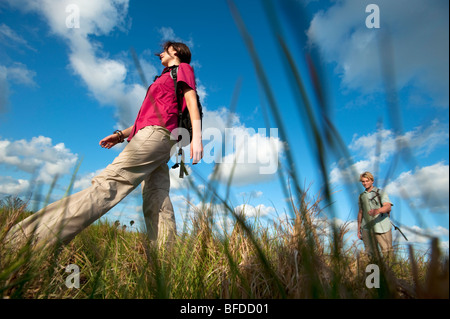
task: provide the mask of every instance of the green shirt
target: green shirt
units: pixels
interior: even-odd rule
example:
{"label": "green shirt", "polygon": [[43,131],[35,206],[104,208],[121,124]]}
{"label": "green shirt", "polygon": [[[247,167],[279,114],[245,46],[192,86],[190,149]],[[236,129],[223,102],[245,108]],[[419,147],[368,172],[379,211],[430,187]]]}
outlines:
{"label": "green shirt", "polygon": [[[393,205],[388,196],[387,193],[381,190],[374,186],[370,192],[365,191],[359,195],[359,208],[363,214],[361,226],[364,229],[368,230],[372,228],[375,233],[383,233],[387,232],[391,230],[391,224],[389,214],[379,214],[375,216],[371,216],[367,213],[371,210],[381,208],[384,203],[390,203],[393,207]],[[379,192],[379,196],[377,195],[377,191]]]}

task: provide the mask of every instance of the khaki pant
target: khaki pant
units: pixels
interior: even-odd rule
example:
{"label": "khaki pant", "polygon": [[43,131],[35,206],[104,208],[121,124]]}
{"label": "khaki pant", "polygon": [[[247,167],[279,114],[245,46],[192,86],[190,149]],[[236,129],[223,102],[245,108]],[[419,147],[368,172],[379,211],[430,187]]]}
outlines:
{"label": "khaki pant", "polygon": [[392,251],[392,229],[384,233],[378,233],[370,232],[367,230],[363,229],[362,233],[362,237],[365,248],[367,254],[372,256],[376,256],[377,246],[378,244],[383,256],[387,257]]}
{"label": "khaki pant", "polygon": [[54,244],[59,240],[63,243],[68,243],[80,232],[107,212],[138,186],[142,182],[143,212],[148,234],[151,240],[172,240],[176,232],[176,227],[173,208],[169,196],[170,181],[167,163],[170,158],[171,149],[175,142],[171,140],[169,131],[161,127],[155,126],[147,126],[138,132],[114,161],[101,173],[92,179],[92,184],[89,188],[51,204],[14,226],[8,234],[7,241],[20,242],[31,237],[35,243]]}

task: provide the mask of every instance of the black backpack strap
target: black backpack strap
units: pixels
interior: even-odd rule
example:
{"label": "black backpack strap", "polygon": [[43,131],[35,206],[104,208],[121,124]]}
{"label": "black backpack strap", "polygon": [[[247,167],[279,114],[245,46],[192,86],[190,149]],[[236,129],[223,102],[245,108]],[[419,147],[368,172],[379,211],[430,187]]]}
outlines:
{"label": "black backpack strap", "polygon": [[377,188],[375,192],[376,193],[376,197],[379,199],[380,207],[382,207],[382,203],[380,193],[379,194],[380,189]]}
{"label": "black backpack strap", "polygon": [[171,67],[170,73],[172,78],[174,82],[174,87],[177,100],[178,112],[179,125],[177,126],[181,127],[182,109],[182,101],[181,94],[178,93],[178,85],[177,76],[178,66],[173,66],[175,67]]}
{"label": "black backpack strap", "polygon": [[[178,127],[180,128],[182,124],[182,98],[181,94],[178,93],[178,89],[177,76],[178,66],[175,66],[170,68],[170,74],[174,82],[175,94],[176,94],[178,110]],[[184,175],[188,175],[184,162],[184,153],[183,149],[179,146],[179,149],[176,158],[177,158],[177,162],[172,166],[172,170],[173,169],[180,167],[180,170],[179,177],[183,179]],[[178,141],[180,141],[180,134],[178,137]],[[179,162],[178,160],[180,155],[181,159]]]}
{"label": "black backpack strap", "polygon": [[[377,188],[375,192],[375,194],[376,194],[374,198],[379,198],[378,199],[379,203],[378,203],[375,200],[375,204],[376,203],[379,204],[380,208],[382,207],[382,203],[380,194],[379,191],[381,191]],[[361,209],[362,207],[362,197],[363,193],[362,192],[359,196],[359,202]],[[372,201],[373,199],[373,198],[371,199]]]}
{"label": "black backpack strap", "polygon": [[[384,206],[383,205],[380,194],[380,192],[379,194],[380,190],[378,187],[376,191],[376,197],[377,195],[380,204],[380,208]],[[391,212],[387,213],[390,218],[390,213]]]}

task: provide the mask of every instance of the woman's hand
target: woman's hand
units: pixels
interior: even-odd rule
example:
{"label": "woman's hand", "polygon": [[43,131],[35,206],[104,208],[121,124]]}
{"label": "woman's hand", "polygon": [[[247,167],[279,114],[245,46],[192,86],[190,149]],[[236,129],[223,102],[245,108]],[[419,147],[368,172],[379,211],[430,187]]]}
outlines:
{"label": "woman's hand", "polygon": [[203,146],[201,138],[194,138],[197,136],[193,136],[193,138],[190,145],[190,159],[194,160],[192,162],[193,165],[197,164],[202,158],[203,156]]}
{"label": "woman's hand", "polygon": [[99,144],[102,148],[106,148],[109,149],[114,146],[118,143],[123,142],[130,134],[133,127],[134,126],[130,126],[130,127],[121,131],[118,131],[118,130],[111,135],[108,136],[102,139],[99,143]]}
{"label": "woman's hand", "polygon": [[119,135],[114,133],[114,134],[108,136],[102,139],[99,143],[99,144],[102,148],[106,148],[109,149],[118,143],[119,143]]}

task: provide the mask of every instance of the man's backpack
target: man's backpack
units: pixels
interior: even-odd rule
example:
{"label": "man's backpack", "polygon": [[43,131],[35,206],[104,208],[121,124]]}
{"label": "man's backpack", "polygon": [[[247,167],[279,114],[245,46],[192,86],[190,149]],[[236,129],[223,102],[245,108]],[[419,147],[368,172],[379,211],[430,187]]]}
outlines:
{"label": "man's backpack", "polygon": [[[380,190],[378,187],[375,191],[375,195],[376,194],[373,198],[368,199],[371,201],[374,201],[375,203],[375,205],[380,206],[377,208],[381,208],[383,206],[380,194]],[[361,206],[361,197],[363,193],[362,192],[359,196],[359,201]],[[390,212],[386,214],[388,214],[388,216],[390,216]],[[378,199],[378,202],[375,200]]]}
{"label": "man's backpack", "polygon": [[[177,77],[178,65],[170,68],[170,75],[174,82],[175,91],[177,99],[178,111],[178,127],[186,130],[189,134],[189,142],[186,141],[186,138],[182,138],[182,135],[178,134],[178,144],[179,150],[177,154],[177,163],[171,167],[174,168],[180,167],[180,173],[179,177],[182,178],[184,174],[189,175],[184,165],[184,156],[183,152],[182,147],[187,146],[192,140],[193,133],[192,129],[192,125],[189,111],[187,107],[182,111],[182,94],[179,89],[177,81]],[[203,117],[202,106],[200,102],[199,96],[196,91],[197,100],[197,104],[200,116],[200,120],[201,122]],[[178,164],[178,156],[181,156],[181,160]]]}
{"label": "man's backpack", "polygon": [[[377,194],[370,200],[374,200],[377,198],[379,201],[380,202],[376,203],[378,206],[382,207],[382,203],[380,193],[380,189],[377,188],[375,192]],[[408,241],[407,237],[404,234],[399,227],[398,227],[393,223],[391,219],[390,218],[390,222],[394,229],[399,231],[406,241]],[[362,203],[361,200],[362,192],[359,196],[359,202],[361,207],[362,207]],[[390,211],[388,214],[389,217],[391,217]]]}

